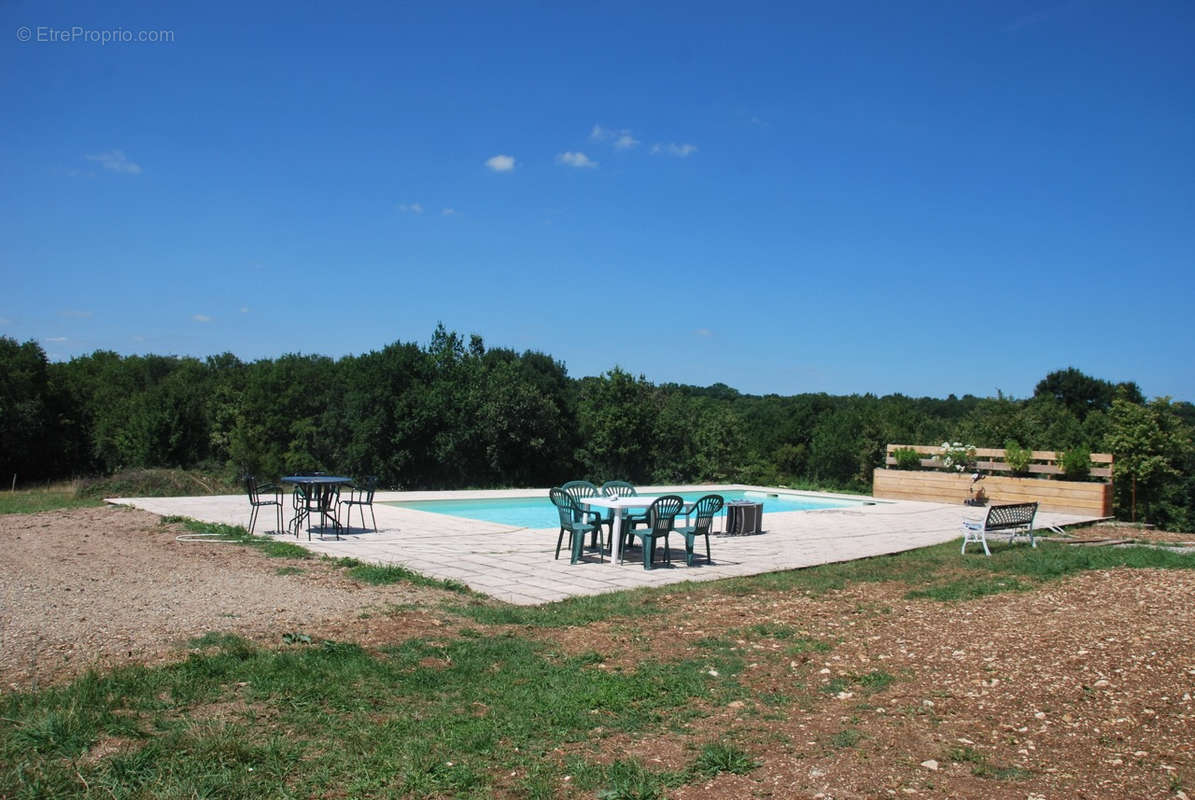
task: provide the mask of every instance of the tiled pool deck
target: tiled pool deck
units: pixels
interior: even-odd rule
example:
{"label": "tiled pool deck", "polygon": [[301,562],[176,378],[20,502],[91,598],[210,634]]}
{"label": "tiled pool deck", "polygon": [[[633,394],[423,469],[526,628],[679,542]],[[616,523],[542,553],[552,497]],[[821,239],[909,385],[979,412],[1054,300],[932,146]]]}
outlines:
{"label": "tiled pool deck", "polygon": [[[924,502],[880,500],[875,505],[797,512],[765,513],[763,535],[737,537],[711,536],[712,565],[701,558],[690,568],[684,565],[683,540],[672,536],[672,564],[645,571],[636,551],[623,564],[599,563],[596,551],[586,551],[585,561],[570,566],[566,544],[558,561],[554,557],[558,528],[532,530],[384,505],[387,501],[540,496],[547,506],[547,489],[437,492],[379,492],[374,500],[378,532],[351,529],[340,538],[301,535],[297,543],[315,552],[334,557],[351,557],[368,562],[400,565],[431,577],[458,581],[475,590],[514,604],[530,605],[645,586],[751,575],[899,552],[958,539],[962,518],[981,517],[985,510]],[[208,522],[247,526],[250,511],[245,495],[162,498],[116,498],[107,500],[166,516],[177,515]],[[675,490],[711,491],[766,488],[737,485],[691,487],[640,487],[640,494],[649,495]],[[1074,515],[1040,512],[1036,526],[1067,525],[1092,519]],[[270,509],[264,508],[258,523],[258,534],[276,525]],[[983,558],[972,546],[966,558]],[[278,539],[295,543],[294,535],[282,534]]]}

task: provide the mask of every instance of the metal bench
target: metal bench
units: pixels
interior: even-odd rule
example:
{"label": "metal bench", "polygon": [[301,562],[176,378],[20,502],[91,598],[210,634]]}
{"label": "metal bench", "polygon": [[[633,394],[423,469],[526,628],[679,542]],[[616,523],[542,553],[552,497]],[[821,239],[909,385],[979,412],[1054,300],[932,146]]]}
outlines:
{"label": "metal bench", "polygon": [[1038,507],[1038,502],[1023,503],[991,506],[984,521],[963,520],[962,527],[964,535],[961,553],[965,553],[967,544],[971,542],[981,543],[986,555],[991,555],[986,539],[987,533],[1008,533],[1010,543],[1020,534],[1028,537],[1033,548],[1037,547],[1033,532],[1033,523]]}

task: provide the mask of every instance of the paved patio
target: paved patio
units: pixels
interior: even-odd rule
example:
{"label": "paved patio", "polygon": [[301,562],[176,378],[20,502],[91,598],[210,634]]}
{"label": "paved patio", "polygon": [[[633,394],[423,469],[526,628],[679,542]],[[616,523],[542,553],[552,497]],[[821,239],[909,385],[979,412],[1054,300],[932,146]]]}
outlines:
{"label": "paved patio", "polygon": [[[875,505],[797,512],[768,512],[764,518],[765,533],[753,536],[711,536],[712,565],[701,558],[691,567],[684,566],[683,539],[672,539],[672,564],[645,571],[637,557],[618,565],[599,563],[596,552],[586,551],[585,561],[570,566],[566,543],[559,560],[554,559],[557,527],[532,530],[384,505],[387,501],[447,499],[538,497],[548,506],[547,490],[527,490],[428,492],[378,492],[374,502],[378,532],[351,529],[337,541],[329,534],[327,538],[270,534],[331,557],[352,557],[366,562],[401,565],[430,577],[455,580],[473,589],[513,604],[531,605],[637,587],[750,575],[889,554],[959,539],[961,519],[982,516],[983,509],[923,502],[876,500]],[[247,526],[250,508],[244,495],[166,498],[112,498],[106,502],[127,505],[161,515],[179,515],[207,522]],[[644,496],[678,490],[710,491],[766,488],[738,485],[690,487],[639,487]],[[1037,517],[1037,527],[1077,524],[1092,518],[1041,511]],[[257,533],[276,525],[270,509],[262,509]],[[967,558],[983,558],[982,552],[969,548]]]}

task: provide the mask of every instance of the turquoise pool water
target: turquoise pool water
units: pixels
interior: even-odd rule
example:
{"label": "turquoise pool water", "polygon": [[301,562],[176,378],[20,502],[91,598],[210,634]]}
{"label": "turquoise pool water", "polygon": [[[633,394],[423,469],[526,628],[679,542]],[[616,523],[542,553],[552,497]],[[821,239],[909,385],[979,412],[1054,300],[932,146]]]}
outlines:
{"label": "turquoise pool water", "polygon": [[[485,521],[517,527],[536,528],[553,528],[558,526],[558,517],[554,507],[546,495],[541,498],[515,498],[460,500],[392,501],[386,505]],[[861,505],[864,501],[819,498],[811,496],[790,494],[770,495],[762,493],[737,490],[718,492],[727,501],[747,499],[764,503],[764,512],[801,511],[818,509],[851,507]],[[681,496],[688,502],[696,501],[708,492],[681,492]]]}

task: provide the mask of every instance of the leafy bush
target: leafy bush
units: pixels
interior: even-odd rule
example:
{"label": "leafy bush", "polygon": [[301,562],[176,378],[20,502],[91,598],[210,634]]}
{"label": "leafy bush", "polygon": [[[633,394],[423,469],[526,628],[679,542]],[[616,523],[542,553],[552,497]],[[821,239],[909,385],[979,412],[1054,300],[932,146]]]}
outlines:
{"label": "leafy bush", "polygon": [[1066,480],[1077,481],[1083,481],[1089,477],[1092,464],[1090,450],[1081,446],[1057,453],[1057,461],[1063,472]]}
{"label": "leafy bush", "polygon": [[893,451],[893,456],[896,462],[896,468],[903,470],[916,470],[921,469],[921,455],[913,448],[907,447],[905,448],[898,448]]}
{"label": "leafy bush", "polygon": [[1013,475],[1022,476],[1029,474],[1029,467],[1032,460],[1032,453],[1030,449],[1021,447],[1015,440],[1010,439],[1005,442],[1005,449],[1004,458],[1006,466]]}
{"label": "leafy bush", "polygon": [[242,486],[229,480],[225,475],[213,472],[207,473],[192,470],[155,468],[151,469],[130,469],[121,471],[109,476],[84,480],[79,485],[77,495],[82,498],[195,496],[218,494],[237,494],[244,490]]}

